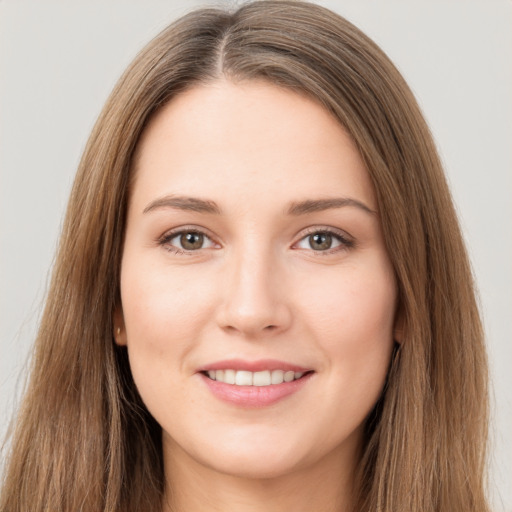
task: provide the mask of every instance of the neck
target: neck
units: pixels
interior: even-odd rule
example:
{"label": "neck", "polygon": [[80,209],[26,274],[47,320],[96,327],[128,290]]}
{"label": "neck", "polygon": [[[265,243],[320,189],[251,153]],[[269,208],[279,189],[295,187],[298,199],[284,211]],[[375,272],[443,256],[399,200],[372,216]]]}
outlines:
{"label": "neck", "polygon": [[357,447],[352,447],[352,454],[335,451],[313,464],[290,472],[286,474],[269,478],[243,477],[221,473],[191,458],[175,444],[171,450],[164,450],[166,485],[163,512],[268,512],[270,504],[272,512],[308,512],[312,510],[320,510],[324,512],[351,512],[353,505],[354,478],[358,451]]}

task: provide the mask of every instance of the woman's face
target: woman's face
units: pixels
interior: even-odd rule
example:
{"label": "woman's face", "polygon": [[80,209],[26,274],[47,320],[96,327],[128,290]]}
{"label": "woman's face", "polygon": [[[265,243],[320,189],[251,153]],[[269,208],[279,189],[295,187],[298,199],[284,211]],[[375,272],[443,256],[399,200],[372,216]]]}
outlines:
{"label": "woman's face", "polygon": [[115,314],[121,329],[116,342],[127,345],[132,374],[143,401],[162,428],[165,458],[182,463],[191,463],[223,473],[256,477],[278,476],[330,460],[355,461],[360,446],[363,422],[381,393],[392,352],[396,291],[392,268],[385,249],[372,184],[359,153],[342,127],[317,102],[264,82],[233,83],[220,81],[184,92],[159,111],[145,131],[137,149],[134,185],[129,207],[121,275],[122,308]]}

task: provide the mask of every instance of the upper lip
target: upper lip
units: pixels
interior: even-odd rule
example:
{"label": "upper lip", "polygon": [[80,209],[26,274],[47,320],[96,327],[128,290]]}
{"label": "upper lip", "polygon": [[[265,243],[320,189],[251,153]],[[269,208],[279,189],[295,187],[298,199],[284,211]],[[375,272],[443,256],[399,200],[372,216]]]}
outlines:
{"label": "upper lip", "polygon": [[215,370],[227,370],[225,369],[239,370],[255,372],[267,370],[278,370],[300,372],[305,372],[310,371],[313,369],[282,361],[273,359],[269,359],[250,361],[239,359],[230,359],[218,361],[205,365],[198,369],[199,372],[205,372]]}

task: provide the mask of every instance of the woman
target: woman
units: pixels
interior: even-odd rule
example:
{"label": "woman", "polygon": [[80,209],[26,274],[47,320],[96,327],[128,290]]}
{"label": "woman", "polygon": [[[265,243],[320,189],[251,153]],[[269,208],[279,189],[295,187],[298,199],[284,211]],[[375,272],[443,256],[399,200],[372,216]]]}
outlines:
{"label": "woman", "polygon": [[2,510],[254,510],[263,509],[474,511],[487,510],[483,487],[487,414],[485,355],[469,266],[449,194],[433,142],[410,90],[388,59],[365,35],[330,11],[307,3],[271,1],[250,3],[232,13],[211,8],[190,14],[166,29],[139,55],[115,88],[90,138],[73,188],[52,283],[40,329],[30,385],[19,418],[1,501]]}

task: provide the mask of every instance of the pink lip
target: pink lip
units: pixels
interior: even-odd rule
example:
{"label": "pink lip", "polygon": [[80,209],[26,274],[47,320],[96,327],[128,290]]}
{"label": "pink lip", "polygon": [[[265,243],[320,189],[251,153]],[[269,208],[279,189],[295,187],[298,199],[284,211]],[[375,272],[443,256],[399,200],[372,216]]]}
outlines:
{"label": "pink lip", "polygon": [[313,374],[309,373],[300,378],[291,382],[284,382],[280,384],[265,386],[240,386],[228,384],[213,380],[203,374],[199,374],[212,393],[218,398],[233,405],[249,408],[259,408],[271,405],[299,391],[309,380]]}
{"label": "pink lip", "polygon": [[254,372],[268,370],[278,370],[300,372],[304,372],[311,371],[311,368],[307,368],[292,364],[277,360],[271,359],[252,361],[247,361],[239,359],[231,359],[229,360],[224,360],[215,362],[204,366],[198,369],[198,372],[205,372],[213,370],[223,370],[228,369],[249,371]]}
{"label": "pink lip", "polygon": [[[276,360],[261,360],[252,362],[232,359],[232,360],[219,361],[202,367],[198,370],[198,375],[213,394],[222,401],[241,407],[250,408],[259,408],[271,405],[297,392],[307,383],[314,373],[310,369]],[[240,386],[232,384],[228,384],[211,379],[205,373],[212,370],[222,370],[224,369],[242,370],[254,372],[279,369],[285,371],[301,372],[306,373],[301,378],[290,382],[265,386]]]}

